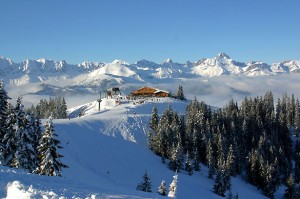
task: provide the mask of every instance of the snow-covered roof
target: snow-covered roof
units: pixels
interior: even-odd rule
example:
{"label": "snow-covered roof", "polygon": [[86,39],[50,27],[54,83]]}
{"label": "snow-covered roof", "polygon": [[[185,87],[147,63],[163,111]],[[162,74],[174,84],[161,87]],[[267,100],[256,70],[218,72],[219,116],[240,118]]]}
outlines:
{"label": "snow-covered roof", "polygon": [[[165,93],[170,93],[168,91],[155,88],[147,86],[143,86],[145,87],[141,87],[135,91],[140,90],[147,88],[155,90],[154,93],[164,92]],[[134,92],[134,91],[133,90],[133,92]]]}
{"label": "snow-covered roof", "polygon": [[170,94],[169,93],[169,92],[165,90],[155,89],[157,90],[153,93],[158,93],[162,92]]}

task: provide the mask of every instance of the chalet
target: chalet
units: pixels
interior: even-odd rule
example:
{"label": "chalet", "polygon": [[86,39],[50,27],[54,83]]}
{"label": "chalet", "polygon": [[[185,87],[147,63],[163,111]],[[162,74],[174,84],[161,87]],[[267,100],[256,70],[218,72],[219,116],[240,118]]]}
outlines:
{"label": "chalet", "polygon": [[140,88],[136,90],[131,92],[131,96],[136,97],[168,97],[170,95],[168,91],[166,91],[154,88],[148,87],[144,87]]}

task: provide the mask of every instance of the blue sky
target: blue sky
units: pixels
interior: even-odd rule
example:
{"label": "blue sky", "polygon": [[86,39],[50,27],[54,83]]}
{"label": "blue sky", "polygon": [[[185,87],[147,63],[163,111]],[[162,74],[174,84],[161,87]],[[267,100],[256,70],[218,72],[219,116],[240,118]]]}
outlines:
{"label": "blue sky", "polygon": [[7,1],[3,0],[0,3],[0,55],[18,62],[28,59],[46,58],[56,60],[65,60],[69,63],[79,63],[83,61],[99,61],[110,62],[116,59],[121,59],[131,63],[144,59],[161,62],[168,57],[177,62],[194,61],[206,57],[212,57],[221,52],[225,52],[234,59],[241,61],[259,60],[269,63],[293,59],[300,60],[300,0],[294,0],[169,0],[50,0],[11,0]]}

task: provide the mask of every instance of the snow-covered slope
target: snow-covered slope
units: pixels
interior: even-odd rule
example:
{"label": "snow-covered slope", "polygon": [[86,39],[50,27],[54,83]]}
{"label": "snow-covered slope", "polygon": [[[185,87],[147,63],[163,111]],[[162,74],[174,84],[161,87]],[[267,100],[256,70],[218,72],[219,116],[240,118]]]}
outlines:
{"label": "snow-covered slope", "polygon": [[[39,176],[16,170],[10,169],[6,167],[0,167],[0,187],[0,197],[15,198],[131,198],[165,198],[158,195],[156,191],[162,180],[166,180],[167,186],[171,183],[174,173],[168,169],[166,165],[162,164],[161,159],[149,150],[147,146],[147,136],[149,119],[153,106],[156,105],[160,114],[170,103],[174,109],[180,113],[185,113],[186,102],[178,101],[173,99],[165,98],[166,99],[154,102],[151,100],[143,104],[135,105],[131,102],[124,100],[121,105],[114,104],[113,100],[107,99],[102,101],[100,113],[98,111],[97,102],[92,102],[79,106],[70,110],[71,113],[84,107],[85,113],[84,117],[77,117],[69,119],[54,120],[55,130],[58,135],[63,147],[61,153],[65,156],[61,160],[70,167],[62,171],[63,177],[53,177]],[[216,195],[212,192],[213,181],[207,178],[207,168],[202,164],[202,171],[191,176],[183,172],[179,173],[177,195],[177,199],[216,198],[214,199],[223,198]],[[249,185],[239,178],[232,178],[232,194],[238,193],[240,198],[264,198],[255,187]],[[153,189],[153,193],[145,193],[136,190],[136,186],[141,180],[146,169],[151,179]]]}

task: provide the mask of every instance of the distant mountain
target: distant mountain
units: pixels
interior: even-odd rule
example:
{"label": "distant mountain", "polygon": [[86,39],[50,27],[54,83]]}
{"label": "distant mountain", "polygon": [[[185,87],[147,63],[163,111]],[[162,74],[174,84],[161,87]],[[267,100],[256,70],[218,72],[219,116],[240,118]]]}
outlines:
{"label": "distant mountain", "polygon": [[245,65],[244,63],[237,62],[233,60],[227,55],[225,53],[221,53],[216,56],[216,57],[209,59],[202,59],[195,63],[196,66],[193,67],[192,70],[194,73],[202,76],[210,76],[208,77],[214,76],[218,76],[226,74],[226,75],[233,74],[240,74],[243,72],[242,68],[246,66]]}
{"label": "distant mountain", "polygon": [[56,61],[43,59],[33,60],[26,60],[20,63],[16,63],[9,59],[2,57],[0,59],[0,76],[6,83],[19,85],[29,83],[38,82],[66,80],[72,79],[74,84],[94,84],[105,81],[114,81],[115,83],[130,82],[155,82],[169,79],[197,77],[201,76],[209,77],[225,75],[266,76],[287,73],[300,73],[300,60],[278,62],[270,65],[266,63],[257,61],[253,61],[246,63],[236,61],[224,53],[220,53],[212,58],[204,58],[194,62],[188,61],[185,63],[174,63],[171,59],[167,59],[163,62],[159,64],[148,60],[141,60],[133,64],[120,60],[116,60],[110,63],[96,62],[85,62],[75,65],[69,64],[65,61]]}

